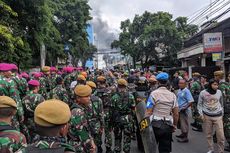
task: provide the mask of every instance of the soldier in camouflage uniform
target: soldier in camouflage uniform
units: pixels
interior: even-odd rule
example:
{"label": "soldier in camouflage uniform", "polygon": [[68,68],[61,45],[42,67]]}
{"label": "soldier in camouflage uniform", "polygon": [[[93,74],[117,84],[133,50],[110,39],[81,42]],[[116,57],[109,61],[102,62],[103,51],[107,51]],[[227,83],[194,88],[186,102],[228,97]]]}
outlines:
{"label": "soldier in camouflage uniform", "polygon": [[[123,79],[119,79],[118,82],[118,90],[116,94],[112,96],[112,102],[111,111],[113,124],[115,139],[115,147],[114,152],[116,153],[120,153],[122,150],[124,153],[128,153],[130,152],[131,144],[131,134],[133,126],[133,119],[135,107],[135,103],[134,96],[130,93],[128,92],[127,87],[127,81]],[[123,146],[122,143],[122,138],[123,140]]]}
{"label": "soldier in camouflage uniform", "polygon": [[71,111],[72,114],[69,125],[70,125],[68,135],[70,144],[72,144],[75,148],[77,153],[91,153],[96,151],[96,147],[94,143],[93,136],[92,138],[89,126],[89,121],[87,109],[89,106],[90,102],[90,98],[92,91],[92,89],[87,85],[77,85],[75,89],[76,99],[76,103],[72,106]]}
{"label": "soldier in camouflage uniform", "polygon": [[219,81],[219,88],[222,92],[223,96],[224,108],[223,106],[224,110],[224,114],[223,118],[224,128],[225,137],[228,144],[225,149],[226,151],[230,151],[230,84],[227,82],[225,82],[224,77],[224,72],[222,71],[218,71],[214,72],[214,74],[215,80]]}
{"label": "soldier in camouflage uniform", "polygon": [[194,122],[195,123],[191,123],[191,126],[193,126],[192,130],[200,132],[202,132],[202,121],[199,116],[199,114],[197,108],[198,98],[200,93],[203,89],[201,84],[200,81],[200,76],[202,76],[198,73],[193,73],[193,77],[194,81],[191,86],[190,90],[194,99],[194,101],[192,105],[192,109]]}
{"label": "soldier in camouflage uniform", "polygon": [[106,152],[108,153],[112,152],[112,148],[111,150],[112,144],[112,138],[111,134],[112,130],[111,121],[111,116],[110,112],[111,108],[111,90],[107,87],[106,82],[106,78],[104,76],[101,76],[97,77],[97,88],[95,92],[95,95],[102,99],[104,112],[105,128],[105,140]]}
{"label": "soldier in camouflage uniform", "polygon": [[31,80],[28,82],[29,90],[27,94],[23,99],[22,101],[25,114],[24,115],[25,119],[24,120],[24,124],[27,125],[27,130],[28,130],[27,134],[25,131],[24,133],[27,139],[28,143],[31,143],[32,139],[35,135],[36,131],[35,130],[34,115],[34,111],[38,104],[45,101],[44,97],[40,94],[38,94],[40,83],[36,80]]}
{"label": "soldier in camouflage uniform", "polygon": [[78,75],[77,80],[77,85],[85,85],[86,84],[86,80],[85,76],[81,75]]}
{"label": "soldier in camouflage uniform", "polygon": [[56,80],[56,82],[57,86],[53,89],[50,91],[49,95],[49,99],[57,99],[62,101],[66,103],[70,106],[71,106],[71,105],[68,95],[67,90],[63,87],[64,85],[63,79],[61,77],[57,77]]}
{"label": "soldier in camouflage uniform", "polygon": [[2,64],[0,65],[0,69],[2,76],[0,81],[1,91],[1,95],[3,95],[8,96],[12,98],[16,101],[17,105],[17,111],[16,115],[14,115],[12,120],[12,124],[15,128],[19,130],[20,129],[19,124],[23,122],[24,118],[23,116],[24,112],[23,111],[21,99],[19,93],[19,92],[15,83],[12,79],[12,70],[13,68],[11,64]]}
{"label": "soldier in camouflage uniform", "polygon": [[[91,98],[91,102],[87,110],[88,110],[89,125],[92,136],[94,139],[94,141],[97,146],[97,151],[98,153],[102,153],[103,151],[102,146],[101,148],[102,142],[102,136],[104,128],[104,116],[103,105],[102,101],[99,97],[92,94],[90,100]],[[96,84],[95,83],[91,81],[87,81],[86,84],[92,88],[93,92],[93,94],[96,88]]]}
{"label": "soldier in camouflage uniform", "polygon": [[69,93],[71,91],[70,86],[72,81],[74,81],[73,78],[73,74],[72,76],[73,69],[70,67],[65,67],[64,70],[66,74],[65,78],[64,76],[64,82],[65,88]]}
{"label": "soldier in camouflage uniform", "polygon": [[50,75],[51,85],[50,89],[52,90],[53,89],[57,86],[56,80],[58,76],[56,67],[51,67],[50,70]]}
{"label": "soldier in camouflage uniform", "polygon": [[33,143],[26,148],[21,151],[23,153],[45,152],[56,153],[56,152],[61,153],[75,153],[75,149],[71,145],[67,143],[66,137],[68,130],[68,126],[67,124],[70,119],[71,115],[70,109],[68,105],[61,101],[60,100],[52,99],[53,100],[48,100],[39,104],[36,108],[34,114],[34,119],[36,126],[36,131],[39,133],[33,138]]}
{"label": "soldier in camouflage uniform", "polygon": [[43,76],[39,78],[40,85],[40,89],[39,92],[45,99],[48,99],[48,93],[49,93],[51,89],[51,85],[50,72],[50,67],[46,66],[45,65],[42,69],[43,74],[44,74]]}
{"label": "soldier in camouflage uniform", "polygon": [[14,128],[14,127],[11,126],[11,119],[16,113],[17,106],[15,101],[11,98],[6,96],[0,96],[0,152],[3,153],[13,153],[18,151],[27,145],[25,136]]}

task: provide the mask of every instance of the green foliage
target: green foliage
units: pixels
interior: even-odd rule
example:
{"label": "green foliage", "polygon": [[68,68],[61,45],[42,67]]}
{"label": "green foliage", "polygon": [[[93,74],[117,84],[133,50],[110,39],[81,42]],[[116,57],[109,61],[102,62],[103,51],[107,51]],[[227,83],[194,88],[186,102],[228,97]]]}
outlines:
{"label": "green foliage", "polygon": [[126,55],[130,55],[133,59],[133,66],[138,61],[140,61],[143,67],[149,65],[162,63],[160,64],[170,66],[175,66],[178,64],[177,57],[177,51],[181,50],[183,40],[191,36],[197,32],[198,28],[194,25],[187,25],[187,18],[179,17],[174,21],[172,15],[168,13],[164,12],[159,12],[155,13],[145,12],[142,16],[136,15],[133,21],[127,20],[121,23],[121,28],[122,32],[120,33],[119,40],[115,40],[111,45],[112,48],[120,48],[122,54]]}
{"label": "green foliage", "polygon": [[[1,51],[0,61],[13,62],[23,67],[30,66],[31,62],[36,66],[40,65],[39,57],[42,44],[45,44],[47,55],[47,65],[53,65],[57,64],[57,57],[64,58],[66,57],[64,51],[64,44],[68,43],[71,47],[71,52],[74,57],[84,60],[92,56],[91,50],[92,51],[96,50],[89,45],[86,31],[87,23],[91,18],[89,14],[90,7],[87,0],[33,0],[0,0],[0,53]],[[33,58],[33,61],[29,60]]]}

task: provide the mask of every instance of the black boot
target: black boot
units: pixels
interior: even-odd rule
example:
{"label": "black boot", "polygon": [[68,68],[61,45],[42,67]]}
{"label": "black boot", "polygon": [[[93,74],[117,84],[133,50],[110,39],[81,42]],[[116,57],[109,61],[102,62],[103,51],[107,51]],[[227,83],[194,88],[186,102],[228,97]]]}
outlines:
{"label": "black boot", "polygon": [[227,145],[224,149],[225,151],[230,152],[230,147],[228,146]]}
{"label": "black boot", "polygon": [[97,147],[97,153],[103,153],[103,150],[101,146],[99,147]]}

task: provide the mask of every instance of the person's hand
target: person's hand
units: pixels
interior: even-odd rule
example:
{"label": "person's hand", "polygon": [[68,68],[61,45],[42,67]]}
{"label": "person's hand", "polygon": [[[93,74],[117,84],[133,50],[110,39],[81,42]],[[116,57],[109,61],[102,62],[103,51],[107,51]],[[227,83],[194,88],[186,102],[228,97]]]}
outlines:
{"label": "person's hand", "polygon": [[200,115],[199,118],[200,119],[203,121],[204,121],[204,116],[202,115]]}
{"label": "person's hand", "polygon": [[173,132],[176,132],[177,128],[177,126],[175,125],[173,125]]}
{"label": "person's hand", "polygon": [[102,134],[104,130],[104,127],[102,127],[99,129],[99,133]]}
{"label": "person's hand", "polygon": [[96,146],[93,140],[91,140],[91,146],[90,153],[96,153]]}

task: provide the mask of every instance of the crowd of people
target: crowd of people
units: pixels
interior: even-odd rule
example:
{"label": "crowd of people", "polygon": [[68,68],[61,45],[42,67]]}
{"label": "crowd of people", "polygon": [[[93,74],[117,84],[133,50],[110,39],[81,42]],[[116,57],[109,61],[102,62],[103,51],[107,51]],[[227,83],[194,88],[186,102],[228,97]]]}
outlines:
{"label": "crowd of people", "polygon": [[[126,71],[122,70],[84,70],[72,67],[65,67],[61,69],[54,67],[45,66],[41,68],[41,72],[19,73],[18,67],[14,64],[4,63],[0,63],[0,153],[17,152],[25,153],[36,152],[51,152],[58,153],[63,152],[94,153],[111,152],[118,153],[122,152],[129,153],[131,148],[131,139],[137,139],[139,149],[143,151],[143,145],[141,142],[139,124],[136,115],[136,106],[139,102],[146,101],[146,117],[150,117],[151,123],[158,146],[159,153],[171,153],[172,134],[178,127],[181,131],[181,135],[177,135],[179,143],[189,143],[188,135],[189,129],[189,110],[192,108],[194,123],[191,124],[194,131],[203,132],[202,124],[205,123],[205,130],[210,153],[214,152],[213,141],[216,136],[218,147],[218,153],[223,153],[224,149],[225,138],[230,144],[230,103],[229,99],[230,91],[229,83],[224,80],[224,73],[220,71],[215,72],[215,78],[208,81],[206,76],[194,73],[192,79],[183,78],[177,72],[172,80],[167,73],[135,70]],[[140,98],[138,92],[144,92],[145,98]],[[212,135],[215,128],[216,135]],[[230,74],[227,79],[230,80]]]}

